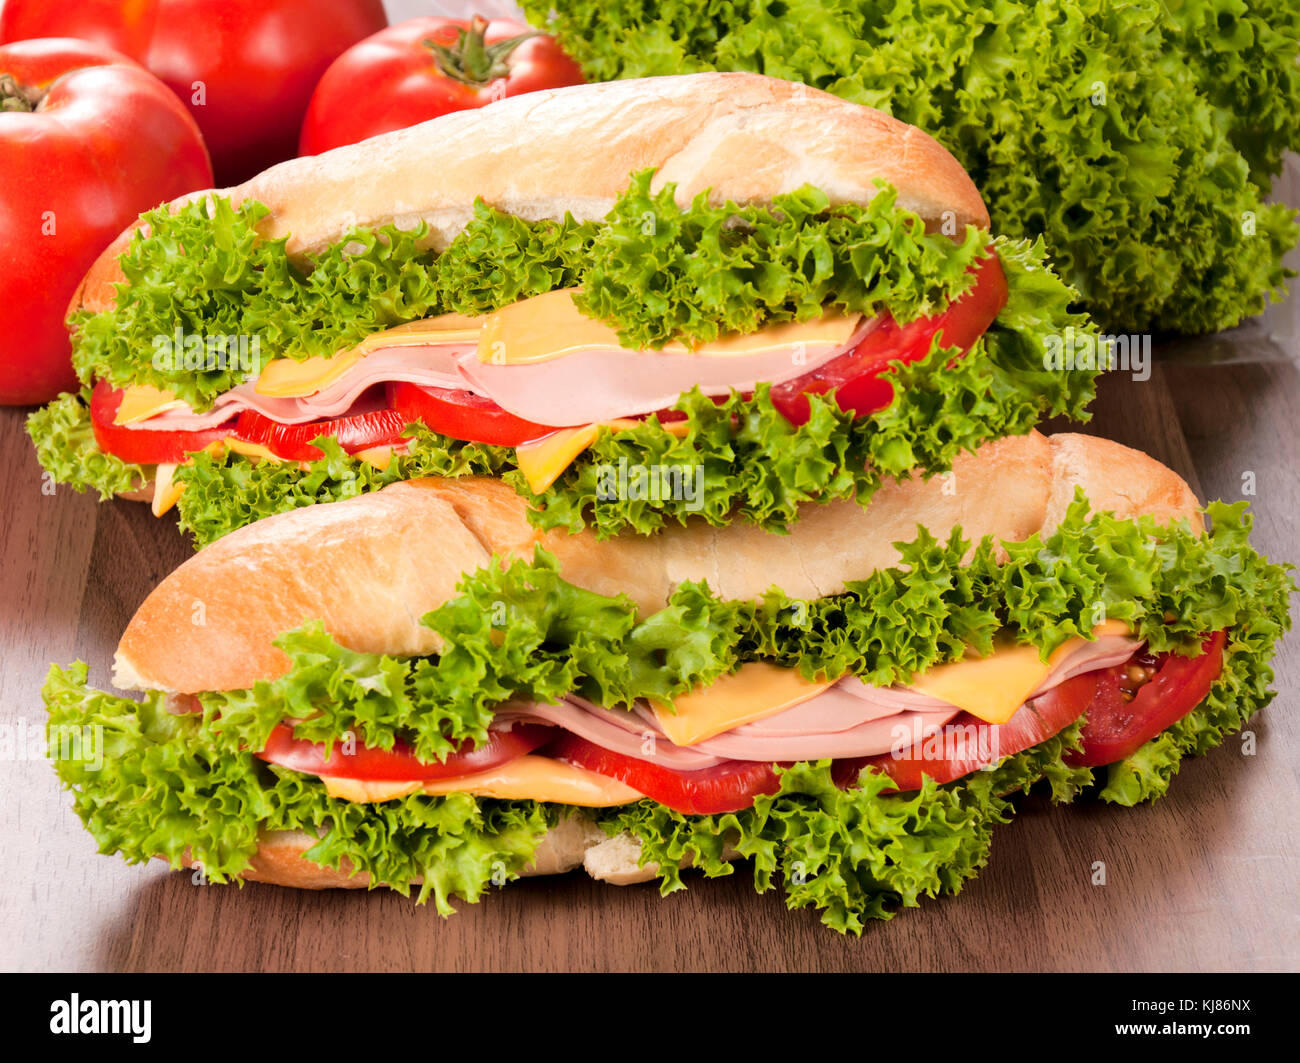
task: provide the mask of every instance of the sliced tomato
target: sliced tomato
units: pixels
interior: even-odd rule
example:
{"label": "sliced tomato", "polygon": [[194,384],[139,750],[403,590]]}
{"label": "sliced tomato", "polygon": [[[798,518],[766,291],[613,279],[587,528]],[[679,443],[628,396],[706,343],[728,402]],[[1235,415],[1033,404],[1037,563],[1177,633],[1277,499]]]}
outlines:
{"label": "sliced tomato", "polygon": [[427,387],[406,382],[393,382],[388,385],[389,405],[408,421],[419,421],[435,432],[460,440],[505,446],[515,446],[538,438],[556,430],[556,426],[540,425],[512,415],[492,400],[467,390]]}
{"label": "sliced tomato", "polygon": [[892,752],[871,757],[837,761],[832,772],[837,784],[846,787],[854,784],[862,767],[873,766],[890,777],[900,791],[920,789],[924,775],[941,784],[955,780],[1048,739],[1079,719],[1088,709],[1096,694],[1100,672],[1091,672],[1068,680],[1020,708],[1005,725],[989,724],[964,711],[955,717],[932,738],[925,738],[896,755]]}
{"label": "sliced tomato", "polygon": [[281,424],[251,409],[246,409],[239,415],[235,432],[239,439],[265,446],[282,459],[293,461],[314,461],[324,456],[323,452],[311,442],[320,437],[333,437],[346,452],[353,453],[373,447],[400,443],[403,438],[403,429],[409,420],[393,409],[378,408],[349,414],[343,417],[290,425]]}
{"label": "sliced tomato", "polygon": [[264,749],[256,755],[264,761],[307,774],[373,781],[396,781],[446,779],[477,773],[501,765],[533,751],[547,742],[554,733],[553,727],[537,724],[518,724],[507,730],[488,730],[488,743],[471,749],[466,742],[443,762],[424,762],[418,759],[409,745],[399,739],[390,751],[362,746],[348,753],[338,743],[325,757],[325,746],[293,737],[291,724],[281,723],[275,727]]}
{"label": "sliced tomato", "polygon": [[737,811],[751,806],[757,795],[776,793],[781,786],[774,765],[766,762],[727,761],[710,768],[692,772],[678,772],[659,765],[605,749],[566,731],[542,751],[543,755],[622,782],[675,811],[700,815]]}
{"label": "sliced tomato", "polygon": [[195,431],[176,431],[138,428],[134,426],[121,426],[114,423],[124,392],[102,380],[97,382],[92,392],[90,407],[91,422],[96,441],[100,449],[127,462],[145,465],[183,463],[189,454],[202,450],[213,442],[224,439],[234,431],[235,419],[216,427]]}
{"label": "sliced tomato", "polygon": [[1008,295],[1007,281],[996,253],[974,266],[975,285],[939,313],[900,325],[887,316],[857,347],[808,373],[772,388],[772,403],[793,425],[805,424],[811,414],[807,395],[834,392],[840,409],[853,411],[860,417],[888,406],[894,399],[891,361],[914,362],[928,355],[935,336],[942,333],[942,345],[967,351],[988,328],[1006,303]]}
{"label": "sliced tomato", "polygon": [[1201,653],[1193,658],[1169,653],[1157,657],[1155,674],[1129,700],[1123,690],[1127,677],[1125,664],[1099,673],[1098,688],[1082,732],[1082,750],[1067,755],[1066,759],[1071,765],[1093,767],[1117,762],[1132,754],[1146,742],[1183,718],[1205,699],[1212,684],[1222,672],[1226,631],[1217,631],[1204,640]]}

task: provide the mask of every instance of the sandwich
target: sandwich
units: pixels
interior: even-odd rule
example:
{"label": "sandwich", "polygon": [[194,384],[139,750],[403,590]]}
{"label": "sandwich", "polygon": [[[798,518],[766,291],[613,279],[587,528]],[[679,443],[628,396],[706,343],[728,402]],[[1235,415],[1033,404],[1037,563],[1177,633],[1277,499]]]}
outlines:
{"label": "sandwich", "polygon": [[[957,455],[1059,415],[1082,420],[1107,356],[1036,242],[999,239],[969,175],[931,136],[869,108],[774,78],[738,73],[685,75],[537,92],[275,167],[239,187],[191,195],[147,214],[100,256],[74,295],[69,318],[81,391],[64,395],[28,420],[38,457],[54,480],[101,494],[149,498],[157,515],[173,507],[200,547],[262,517],[423,477],[498,476],[521,495],[538,530],[652,533],[694,519],[786,530],[807,502],[868,501],[891,478],[948,472]],[[1069,339],[1070,359],[1049,366],[1046,356]]]}
{"label": "sandwich", "polygon": [[232,532],[190,557],[148,596],[127,627],[114,658],[114,683],[143,700],[92,689],[85,664],[52,668],[45,686],[50,757],[101,852],[193,868],[208,883],[256,881],[308,888],[387,886],[447,913],[520,876],[577,870],[617,885],[657,878],[664,894],[682,887],[687,872],[717,877],[748,861],[758,891],[780,885],[789,908],[814,907],[836,931],[860,933],[866,921],[959,889],[988,861],[993,829],[1013,817],[1015,794],[1038,786],[1062,803],[1085,796],[1126,806],[1164,795],[1182,760],[1218,745],[1272,698],[1270,658],[1289,621],[1290,574],[1251,549],[1246,504],[1200,506],[1185,481],[1148,456],[1095,437],[1031,432],[983,444],[942,477],[907,476],[881,485],[867,504],[845,498],[805,506],[785,537],[742,522],[719,528],[696,516],[650,537],[536,528],[526,500],[495,477],[416,478],[350,499],[272,516]]}

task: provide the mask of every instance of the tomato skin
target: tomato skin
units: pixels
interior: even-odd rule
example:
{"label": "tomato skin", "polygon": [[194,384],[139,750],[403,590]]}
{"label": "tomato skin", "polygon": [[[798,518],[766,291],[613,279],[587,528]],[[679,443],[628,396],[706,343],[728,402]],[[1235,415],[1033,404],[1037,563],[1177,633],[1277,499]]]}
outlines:
{"label": "tomato skin", "polygon": [[[583,83],[581,71],[550,36],[537,36],[520,44],[505,60],[509,73],[484,85],[468,84],[446,75],[435,62],[433,51],[423,43],[428,39],[450,47],[457,43],[457,29],[470,29],[470,21],[425,16],[396,24],[358,43],[333,62],[316,87],[301,130],[300,154],[312,155],[456,111],[479,108],[495,100],[537,90]],[[505,19],[487,22],[483,38],[490,45],[528,32],[528,26]]]}
{"label": "tomato skin", "polygon": [[101,45],[70,39],[38,39],[0,46],[0,74],[9,74],[22,87],[44,93],[33,112],[0,112],[0,405],[45,402],[78,386],[70,361],[71,346],[63,319],[80,280],[103,249],[143,211],[188,192],[210,186],[212,174],[200,133],[186,110],[158,80],[128,58]]}
{"label": "tomato skin", "polygon": [[861,417],[889,406],[895,396],[890,361],[915,362],[929,354],[934,336],[942,332],[942,346],[959,348],[964,354],[988,328],[1007,301],[1008,290],[1004,272],[995,253],[975,265],[976,284],[939,313],[900,326],[889,315],[854,349],[811,372],[770,389],[774,406],[795,426],[806,423],[810,415],[808,393],[823,394],[834,391],[838,406]]}
{"label": "tomato skin", "polygon": [[100,449],[125,461],[144,465],[184,463],[189,455],[233,434],[234,419],[216,427],[197,431],[171,431],[149,430],[113,424],[124,393],[101,379],[92,390],[90,412],[93,431]]}
{"label": "tomato skin", "polygon": [[0,8],[0,43],[47,37],[71,37],[109,47],[143,64],[157,14],[158,0],[78,0],[62,3],[34,0],[7,0]]}
{"label": "tomato skin", "polygon": [[336,743],[327,759],[324,746],[293,737],[292,725],[282,722],[274,728],[264,749],[254,755],[267,762],[308,774],[372,781],[425,781],[469,775],[501,765],[533,751],[547,742],[553,734],[553,727],[535,724],[517,724],[507,731],[489,730],[489,741],[481,746],[453,753],[443,762],[424,762],[418,759],[409,745],[399,739],[390,751],[362,746],[348,754]]}
{"label": "tomato skin", "polygon": [[[84,33],[121,42],[173,91],[197,122],[212,156],[218,183],[232,185],[294,155],[299,131],[315,85],[332,61],[352,45],[388,24],[381,0],[133,0],[118,4],[118,17],[102,11],[83,15],[80,2],[52,4],[49,0],[5,0],[5,36],[39,29],[41,33],[75,37]],[[110,6],[97,0],[96,9]]]}
{"label": "tomato skin", "polygon": [[320,459],[325,454],[310,441],[322,436],[332,436],[346,452],[353,453],[376,446],[397,444],[402,441],[407,419],[393,409],[378,409],[337,418],[293,425],[280,424],[251,409],[240,412],[234,433],[238,439],[267,446],[274,454],[285,460],[310,462]]}
{"label": "tomato skin", "polygon": [[1202,652],[1193,658],[1170,654],[1165,656],[1154,677],[1140,688],[1132,700],[1126,703],[1120,691],[1124,665],[1100,673],[1097,696],[1089,710],[1082,734],[1082,750],[1067,754],[1066,761],[1073,766],[1097,767],[1117,762],[1132,754],[1145,743],[1187,715],[1201,703],[1222,671],[1226,631],[1217,631],[1202,642]]}
{"label": "tomato skin", "polygon": [[678,772],[653,763],[610,751],[565,731],[542,751],[543,755],[623,782],[663,805],[684,814],[702,815],[737,811],[750,807],[759,794],[775,794],[781,788],[775,765],[765,762],[729,761],[711,768],[693,772]]}
{"label": "tomato skin", "polygon": [[395,382],[388,385],[389,405],[407,421],[419,421],[434,431],[455,439],[504,446],[516,446],[555,431],[556,427],[536,424],[510,414],[491,400],[469,391],[427,387],[405,382]]}

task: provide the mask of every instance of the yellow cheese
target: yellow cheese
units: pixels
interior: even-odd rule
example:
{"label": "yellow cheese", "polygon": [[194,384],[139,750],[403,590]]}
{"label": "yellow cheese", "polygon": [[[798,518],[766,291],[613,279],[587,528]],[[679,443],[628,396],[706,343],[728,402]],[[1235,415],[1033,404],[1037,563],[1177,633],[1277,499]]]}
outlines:
{"label": "yellow cheese", "polygon": [[364,461],[382,471],[387,469],[393,457],[393,446],[389,445],[370,447],[353,455],[356,459]]}
{"label": "yellow cheese", "polygon": [[734,673],[723,676],[707,687],[697,689],[679,697],[669,706],[662,703],[654,703],[655,715],[664,734],[677,746],[690,746],[744,724],[768,717],[816,696],[833,684],[807,680],[795,669],[783,668],[769,662],[750,662]]}
{"label": "yellow cheese", "polygon": [[185,483],[173,483],[174,474],[178,466],[174,464],[160,464],[155,467],[154,482],[154,493],[151,506],[151,511],[155,517],[160,517],[171,509],[176,504],[184,490]]}
{"label": "yellow cheese", "polygon": [[[968,657],[961,660],[936,666],[910,681],[909,688],[950,703],[989,723],[1002,724],[1008,722],[1029,696],[1041,684],[1056,665],[1086,641],[1080,637],[1071,638],[1052,653],[1047,662],[1043,662],[1036,647],[1017,644],[1003,636],[995,640],[994,653],[982,658]],[[1093,636],[1130,634],[1127,623],[1110,620],[1094,628]]]}
{"label": "yellow cheese", "polygon": [[283,358],[272,360],[264,366],[255,386],[255,392],[271,397],[299,397],[313,394],[339,379],[346,371],[371,352],[379,349],[435,343],[474,343],[478,338],[484,318],[473,318],[458,314],[446,314],[409,323],[368,336],[354,348],[329,357],[317,356],[302,360]]}
{"label": "yellow cheese", "polygon": [[188,405],[183,401],[177,400],[172,392],[145,385],[131,385],[124,389],[121,401],[114,418],[114,425],[132,424],[144,420],[171,409],[185,409]]}
{"label": "yellow cheese", "polygon": [[[478,359],[486,364],[509,365],[536,363],[590,350],[604,350],[623,347],[614,328],[581,313],[573,303],[574,289],[562,289],[516,302],[487,316],[479,338]],[[807,322],[777,324],[749,334],[731,335],[690,348],[676,341],[664,347],[662,352],[713,357],[748,355],[798,346],[841,346],[849,340],[862,318],[832,314]]]}
{"label": "yellow cheese", "polygon": [[535,441],[516,447],[516,463],[534,493],[541,493],[558,478],[576,457],[595,442],[602,426],[616,430],[636,426],[639,422],[634,420],[621,419],[601,424],[591,424],[555,431]]}
{"label": "yellow cheese", "polygon": [[279,462],[283,460],[264,445],[241,440],[233,436],[229,436],[224,441],[225,445],[233,452],[246,457],[264,459],[275,462]]}
{"label": "yellow cheese", "polygon": [[531,753],[503,765],[470,775],[427,782],[415,781],[373,782],[327,777],[323,779],[329,796],[353,802],[379,802],[397,799],[421,791],[432,796],[458,792],[509,800],[530,800],[593,807],[608,807],[638,801],[643,795],[625,784],[590,771]]}

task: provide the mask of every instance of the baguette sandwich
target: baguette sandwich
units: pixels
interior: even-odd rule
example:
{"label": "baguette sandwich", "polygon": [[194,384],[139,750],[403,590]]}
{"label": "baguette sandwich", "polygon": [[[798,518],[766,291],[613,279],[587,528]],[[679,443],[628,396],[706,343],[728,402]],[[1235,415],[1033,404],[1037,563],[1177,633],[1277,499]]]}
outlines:
{"label": "baguette sandwich", "polygon": [[884,482],[866,505],[848,499],[806,507],[785,537],[742,522],[718,529],[698,517],[653,536],[600,537],[532,526],[526,501],[496,478],[414,479],[345,501],[302,508],[236,530],[181,564],[140,606],[116,650],[114,682],[143,701],[89,688],[85,664],[52,668],[45,689],[50,755],[101,852],[201,869],[204,882],[253,880],[309,888],[386,886],[433,901],[443,913],[519,876],[577,869],[614,884],[658,878],[665,893],[682,886],[686,867],[715,877],[748,860],[759,891],[780,883],[789,907],[815,906],[829,926],[851,933],[924,897],[956,891],[988,861],[992,829],[1015,811],[1010,795],[1041,784],[1060,802],[1084,792],[1126,806],[1164,794],[1183,757],[1207,752],[1269,701],[1273,644],[1289,626],[1290,575],[1250,549],[1244,504],[1200,507],[1186,483],[1152,458],[1097,437],[1029,432],[957,456],[950,474]]}
{"label": "baguette sandwich", "polygon": [[[736,519],[783,530],[808,500],[865,502],[892,477],[949,470],[956,455],[1061,414],[1082,420],[1104,358],[1086,319],[1069,310],[1074,293],[1045,266],[1042,245],[996,238],[977,190],[955,159],[927,134],[872,109],[777,79],[738,73],[669,77],[537,92],[276,167],[238,187],[194,195],[147,214],[94,263],[70,306],[75,364],[84,386],[30,417],[38,457],[57,482],[152,500],[155,514],[174,506],[200,546],[265,515],[362,494],[416,476],[500,475],[526,500],[535,527],[649,533],[698,517],[717,526]],[[1045,369],[1044,353],[1067,342],[1075,358]]]}

